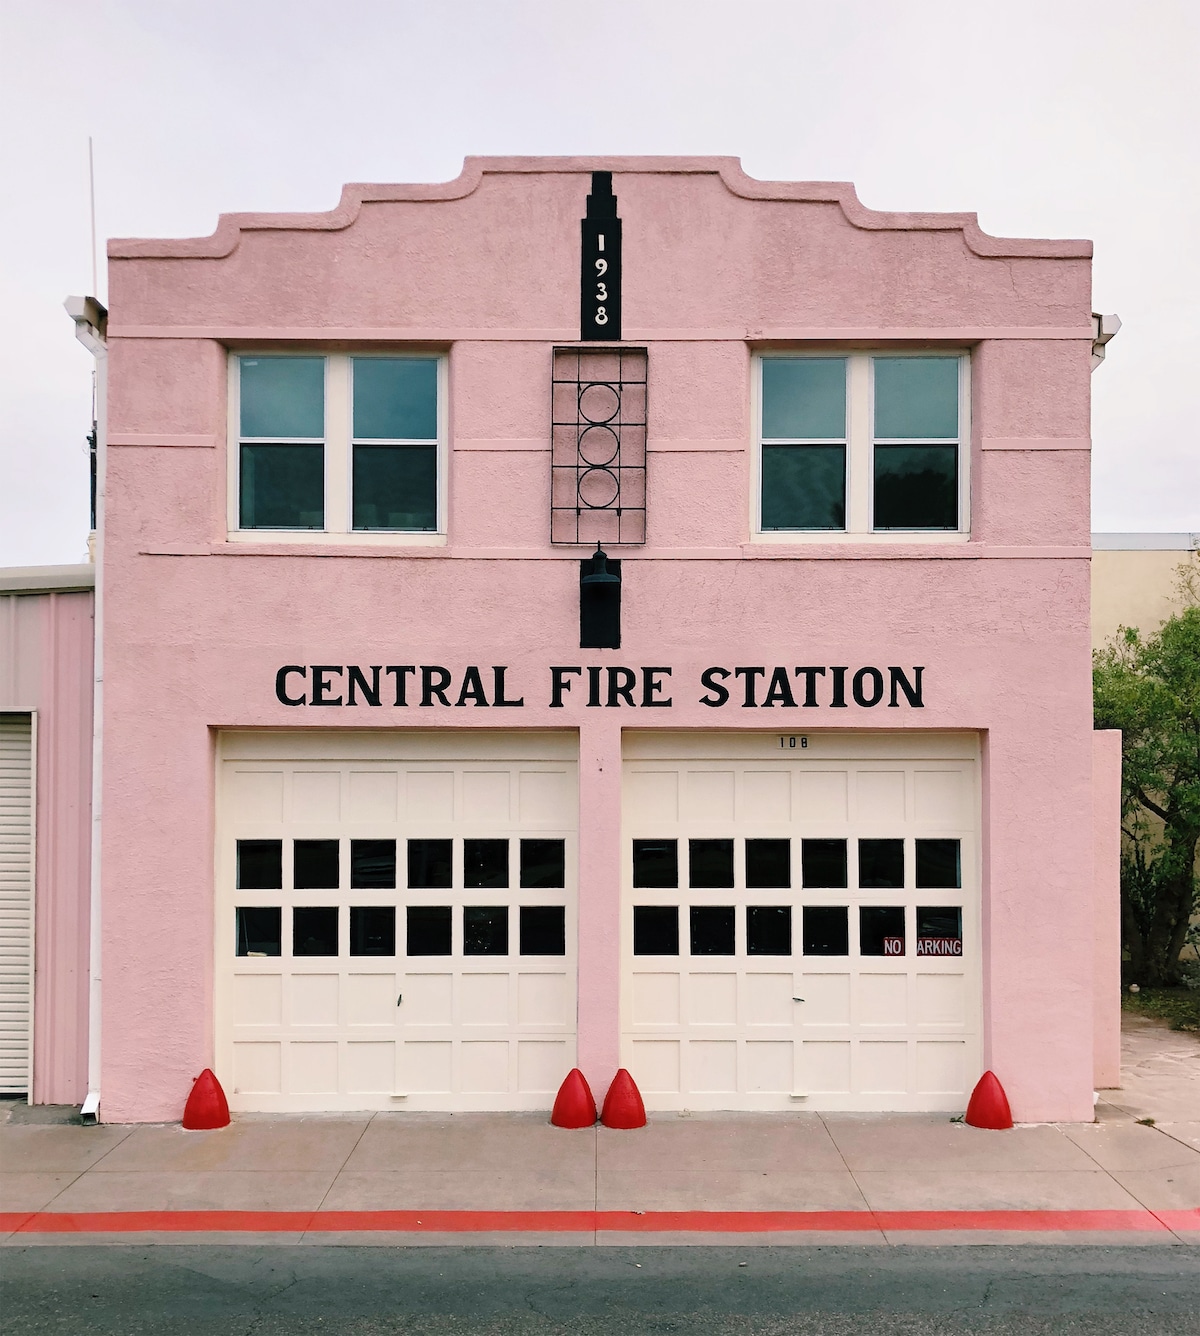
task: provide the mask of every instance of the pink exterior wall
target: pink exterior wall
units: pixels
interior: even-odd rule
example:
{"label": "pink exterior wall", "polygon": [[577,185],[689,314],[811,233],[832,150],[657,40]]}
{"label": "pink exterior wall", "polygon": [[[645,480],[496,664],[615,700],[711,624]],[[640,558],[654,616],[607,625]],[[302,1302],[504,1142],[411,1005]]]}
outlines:
{"label": "pink exterior wall", "polygon": [[88,592],[0,593],[0,711],[37,711],[34,1040],[32,1103],[81,1103],[87,1091],[91,799],[93,594]]}
{"label": "pink exterior wall", "polygon": [[1122,740],[1119,730],[1105,730],[1094,733],[1093,794],[1095,830],[1094,878],[1095,882],[1094,1045],[1095,1085],[1098,1090],[1119,1087],[1121,1078],[1121,918],[1120,891]]}
{"label": "pink exterior wall", "polygon": [[[978,730],[984,741],[985,1052],[1021,1120],[1092,1118],[1093,954],[1094,909],[1089,614],[1090,245],[1081,242],[993,240],[969,216],[875,214],[845,185],[751,182],[730,159],[470,160],[460,179],[443,186],[349,187],[331,215],[224,217],[212,238],[110,244],[110,374],[106,536],[103,1117],[116,1121],[178,1118],[192,1076],[212,1059],[213,729],[229,727],[567,727],[581,730],[580,1064],[602,1089],[617,1058],[620,728],[775,728],[781,712],[700,706],[695,682],[708,664],[925,664],[926,708],[797,711],[812,728]],[[449,538],[445,546],[389,548],[226,541],[226,350],[272,343],[447,348],[450,386]],[[972,535],[962,544],[763,544],[750,541],[751,360],[754,350],[817,341],[872,347],[889,340],[972,351]],[[617,552],[625,560],[623,648],[616,653],[578,650],[578,550],[548,546],[550,349],[578,339],[578,226],[592,169],[611,169],[625,231],[624,336],[650,355],[649,542]],[[525,710],[291,710],[274,699],[274,673],[282,663],[395,663],[507,664]],[[547,707],[549,664],[672,664],[675,704],[663,710],[587,710],[578,688],[559,710]]]}

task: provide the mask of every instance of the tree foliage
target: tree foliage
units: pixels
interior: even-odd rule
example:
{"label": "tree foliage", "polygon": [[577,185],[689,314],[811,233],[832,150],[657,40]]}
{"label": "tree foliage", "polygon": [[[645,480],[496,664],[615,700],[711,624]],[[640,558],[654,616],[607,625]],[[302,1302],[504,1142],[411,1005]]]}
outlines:
{"label": "tree foliage", "polygon": [[1132,628],[1122,628],[1109,644],[1094,654],[1094,726],[1122,730],[1122,805],[1123,850],[1121,875],[1122,933],[1132,980],[1154,986],[1177,982],[1180,953],[1187,939],[1190,920],[1198,907],[1197,848],[1200,843],[1200,567],[1194,557],[1179,568],[1179,587],[1185,606],[1147,638]]}

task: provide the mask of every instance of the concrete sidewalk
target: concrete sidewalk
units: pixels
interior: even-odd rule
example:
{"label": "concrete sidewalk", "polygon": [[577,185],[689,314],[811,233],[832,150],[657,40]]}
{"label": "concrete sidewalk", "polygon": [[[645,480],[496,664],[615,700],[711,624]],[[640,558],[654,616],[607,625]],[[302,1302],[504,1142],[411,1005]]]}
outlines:
{"label": "concrete sidewalk", "polygon": [[0,1131],[0,1239],[13,1246],[41,1242],[223,1241],[436,1243],[913,1242],[1072,1241],[1200,1244],[1200,1040],[1135,1018],[1125,1026],[1124,1087],[1101,1094],[1095,1124],[1024,1126],[1002,1133],[975,1130],[940,1115],[822,1114],[659,1114],[640,1131],[556,1130],[542,1114],[243,1115],[219,1132],[185,1132],[177,1125],[83,1127],[26,1123],[16,1108]]}

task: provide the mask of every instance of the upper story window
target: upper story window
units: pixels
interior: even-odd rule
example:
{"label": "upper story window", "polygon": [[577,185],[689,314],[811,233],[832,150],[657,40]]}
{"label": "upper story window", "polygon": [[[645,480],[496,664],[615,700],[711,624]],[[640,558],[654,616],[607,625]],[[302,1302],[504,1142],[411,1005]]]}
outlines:
{"label": "upper story window", "polygon": [[319,531],[342,534],[439,534],[444,528],[443,359],[436,356],[271,355],[237,355],[231,365],[231,411],[239,448],[231,507],[231,528],[244,531]]}
{"label": "upper story window", "polygon": [[759,358],[758,534],[770,537],[789,537],[882,534],[962,534],[968,530],[967,357],[956,354],[856,354],[769,355]]}

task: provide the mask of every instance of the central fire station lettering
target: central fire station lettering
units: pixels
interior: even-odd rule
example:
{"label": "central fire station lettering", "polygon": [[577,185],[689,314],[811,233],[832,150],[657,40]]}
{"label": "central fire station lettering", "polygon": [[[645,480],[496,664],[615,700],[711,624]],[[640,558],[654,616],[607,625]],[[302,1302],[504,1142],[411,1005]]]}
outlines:
{"label": "central fire station lettering", "polygon": [[[283,705],[320,707],[515,708],[525,706],[525,695],[511,695],[505,666],[480,667],[472,665],[458,671],[439,665],[285,665],[276,672],[275,695]],[[849,708],[850,703],[867,709],[877,706],[923,708],[923,666],[899,667],[799,666],[795,667],[713,666],[700,672],[698,704],[711,708]],[[669,691],[674,670],[667,666],[550,666],[548,707],[565,709],[569,702],[588,708],[670,708],[675,698]]]}

